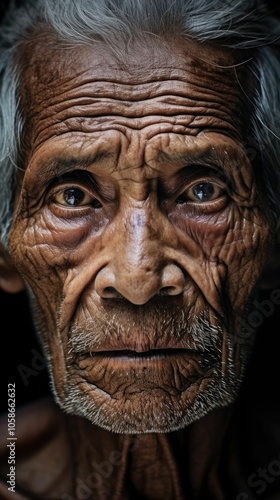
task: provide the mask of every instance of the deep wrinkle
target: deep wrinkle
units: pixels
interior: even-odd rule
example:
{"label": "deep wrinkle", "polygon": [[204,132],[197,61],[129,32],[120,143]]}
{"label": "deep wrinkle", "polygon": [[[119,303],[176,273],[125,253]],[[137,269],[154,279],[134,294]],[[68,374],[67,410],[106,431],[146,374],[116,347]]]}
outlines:
{"label": "deep wrinkle", "polygon": [[[225,67],[218,70],[211,64],[198,71],[195,60],[201,49],[192,45],[188,55],[179,48],[170,54],[170,47],[156,45],[160,58],[145,59],[146,70],[139,79],[139,67],[144,67],[143,51],[132,51],[128,54],[131,61],[130,71],[125,72],[108,48],[102,45],[99,52],[86,47],[73,50],[70,65],[59,45],[55,52],[42,41],[31,54],[23,52],[25,72],[21,74],[22,111],[26,110],[26,169],[9,237],[12,255],[31,289],[34,314],[50,364],[56,398],[62,409],[78,414],[112,432],[169,432],[187,425],[218,406],[228,405],[235,397],[241,383],[249,350],[249,342],[238,349],[235,341],[246,303],[255,283],[251,278],[264,263],[268,241],[268,222],[261,208],[254,178],[254,166],[249,162],[244,146],[244,97],[233,76],[232,60],[227,51],[221,50],[218,56],[205,47],[211,63],[225,60]],[[93,344],[96,338],[96,322],[103,324],[103,341],[110,342],[106,334],[105,317],[110,310],[110,332],[122,332],[115,349],[135,350],[134,335],[141,349],[169,349],[164,331],[172,328],[151,313],[150,302],[161,306],[163,295],[168,302],[167,323],[178,304],[189,321],[180,341],[175,335],[173,349],[186,348],[192,329],[200,317],[199,333],[204,337],[210,327],[219,335],[213,335],[214,351],[211,360],[205,355],[198,363],[199,370],[191,371],[192,359],[167,356],[165,370],[159,370],[152,360],[146,359],[149,381],[136,364],[131,373],[124,370],[116,359],[87,356],[86,365],[74,362],[68,345],[70,331],[89,332]],[[189,374],[192,384],[174,392],[174,383]],[[146,311],[140,324],[134,321],[130,305]],[[47,76],[42,65],[42,50],[51,62]],[[101,80],[106,88],[104,97],[100,94]],[[143,400],[134,397],[143,387]],[[118,304],[123,304],[123,313],[118,318]],[[104,377],[97,387],[93,384],[103,373]],[[120,82],[124,78],[128,88],[111,82]],[[121,92],[132,91],[132,100]],[[153,398],[153,383],[157,396],[157,403]],[[264,244],[258,246],[261,231]],[[160,390],[162,384],[172,392]],[[207,315],[201,320],[202,311]]]}
{"label": "deep wrinkle", "polygon": [[[152,172],[151,178],[159,177],[163,186],[167,184],[166,179],[168,179],[168,183],[172,185],[179,176],[180,184],[185,181],[180,178],[188,176],[188,168],[195,166],[208,167],[211,173],[216,174],[218,179],[221,173],[225,174],[222,178],[224,182],[229,179],[233,185],[233,189],[240,193],[240,186],[237,190],[237,183],[242,181],[245,188],[251,181],[246,181],[243,177],[239,180],[244,168],[243,164],[246,159],[244,151],[238,145],[234,146],[226,141],[223,145],[223,138],[220,145],[214,147],[206,145],[203,152],[203,147],[199,148],[195,147],[193,152],[186,144],[187,154],[172,154],[172,150],[167,152],[163,151],[158,153],[158,159],[154,160],[151,168]],[[33,186],[29,187],[29,196],[33,197],[52,182],[59,181],[62,176],[78,169],[92,173],[94,179],[95,172],[101,179],[103,175],[107,179],[111,175],[116,173],[110,166],[110,159],[115,164],[113,153],[102,151],[96,153],[86,154],[68,155],[58,151],[53,159],[52,154],[49,160],[45,154],[44,159],[37,164],[35,159],[30,165],[30,169],[34,170],[34,180],[36,177],[36,172],[39,171],[39,176]],[[122,171],[122,164],[116,169]],[[235,164],[230,160],[234,156]],[[174,191],[178,188],[175,186]],[[246,173],[248,177],[248,169]],[[114,178],[111,179],[115,182]]]}

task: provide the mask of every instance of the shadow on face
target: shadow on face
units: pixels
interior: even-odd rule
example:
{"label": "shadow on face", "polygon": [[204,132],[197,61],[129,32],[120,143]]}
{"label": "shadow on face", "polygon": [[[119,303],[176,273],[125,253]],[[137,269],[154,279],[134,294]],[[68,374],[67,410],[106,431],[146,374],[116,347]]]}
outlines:
{"label": "shadow on face", "polygon": [[79,46],[70,52],[40,41],[32,54],[23,51],[25,72],[21,77],[22,111],[27,115],[26,144],[26,169],[9,237],[12,256],[28,286],[35,328],[43,342],[57,401],[68,412],[80,415],[105,428],[117,432],[168,432],[185,426],[217,407],[230,404],[237,397],[254,337],[254,329],[240,335],[254,296],[254,290],[266,260],[270,226],[255,184],[254,171],[244,148],[244,97],[236,81],[233,58],[227,53],[184,43],[181,49],[168,42],[154,42],[149,49],[132,46],[122,62],[103,43],[91,48]]}

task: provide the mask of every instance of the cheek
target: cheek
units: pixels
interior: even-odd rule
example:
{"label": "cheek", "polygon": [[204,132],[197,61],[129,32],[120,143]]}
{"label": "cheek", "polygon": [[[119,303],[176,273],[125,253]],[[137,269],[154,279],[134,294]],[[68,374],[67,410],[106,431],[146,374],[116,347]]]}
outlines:
{"label": "cheek", "polygon": [[215,248],[214,256],[226,265],[228,272],[228,288],[229,300],[234,311],[241,315],[251,294],[259,279],[267,259],[268,251],[270,243],[270,227],[259,211],[254,209],[244,209],[241,215],[238,208],[234,207],[232,218],[234,222],[229,228],[226,234],[223,244]]}
{"label": "cheek", "polygon": [[[107,220],[103,213],[96,213],[92,216],[65,218],[55,216],[47,207],[43,212],[24,220],[15,220],[10,235],[10,243],[13,255],[18,267],[36,295],[38,289],[44,288],[44,293],[51,296],[55,295],[56,299],[68,291],[68,285],[81,271],[86,260],[90,262],[101,253],[103,246],[101,229],[106,225]],[[86,284],[86,276],[83,280]]]}
{"label": "cheek", "polygon": [[[249,296],[250,291],[257,281],[261,273],[266,260],[268,247],[270,240],[270,227],[260,211],[254,208],[240,207],[232,202],[223,212],[210,215],[194,213],[188,218],[182,209],[173,218],[173,223],[182,230],[181,237],[182,246],[192,249],[193,257],[200,261],[201,268],[218,283],[222,284],[224,280],[228,282],[230,293],[236,300],[239,293],[241,297],[241,302],[244,302],[244,294]],[[193,248],[188,242],[193,241]],[[215,278],[216,273],[220,278]]]}
{"label": "cheek", "polygon": [[60,294],[62,290],[69,266],[69,260],[68,256],[72,251],[72,247],[68,248],[68,252],[65,251],[66,245],[58,244],[57,236],[60,232],[60,228],[53,227],[41,217],[35,220],[21,221],[18,225],[16,220],[11,230],[9,239],[12,254],[17,266],[18,267],[36,295],[36,291],[42,290],[46,295],[50,295],[56,292]]}
{"label": "cheek", "polygon": [[[30,289],[32,314],[35,328],[44,341],[46,352],[51,351],[52,360],[58,354],[62,361],[64,355],[61,351],[61,344],[63,339],[58,335],[57,328],[58,317],[62,302],[64,284],[67,274],[67,270],[62,266],[56,267],[55,262],[57,253],[62,253],[50,243],[49,233],[44,225],[38,225],[32,226],[23,222],[17,225],[16,221],[11,229],[10,238],[10,245],[12,254],[18,268],[22,274]],[[22,238],[17,236],[22,234]]]}

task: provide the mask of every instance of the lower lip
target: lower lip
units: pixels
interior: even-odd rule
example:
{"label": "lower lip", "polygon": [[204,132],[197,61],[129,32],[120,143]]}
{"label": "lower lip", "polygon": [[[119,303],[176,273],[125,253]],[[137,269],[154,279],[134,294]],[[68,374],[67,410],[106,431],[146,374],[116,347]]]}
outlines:
{"label": "lower lip", "polygon": [[129,393],[134,391],[139,392],[143,391],[143,387],[147,390],[152,391],[156,390],[165,391],[164,388],[169,387],[171,393],[175,395],[179,392],[185,391],[191,385],[197,382],[203,378],[208,378],[212,376],[213,366],[213,360],[209,359],[201,353],[186,349],[156,349],[143,352],[138,352],[131,350],[102,351],[80,355],[75,359],[73,368],[78,370],[78,374],[83,380],[109,394],[115,394],[115,397],[123,397],[123,391]]}

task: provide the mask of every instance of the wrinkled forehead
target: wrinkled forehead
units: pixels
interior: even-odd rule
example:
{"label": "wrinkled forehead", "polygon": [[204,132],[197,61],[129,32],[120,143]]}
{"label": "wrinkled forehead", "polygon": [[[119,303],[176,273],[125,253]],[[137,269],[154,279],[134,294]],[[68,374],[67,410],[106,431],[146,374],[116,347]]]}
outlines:
{"label": "wrinkled forehead", "polygon": [[85,44],[74,44],[59,40],[50,31],[38,35],[21,49],[19,56],[20,66],[20,88],[22,112],[29,129],[33,127],[37,117],[49,106],[53,109],[67,94],[69,105],[77,89],[83,89],[83,94],[89,98],[100,99],[108,97],[123,101],[128,100],[133,103],[153,96],[170,95],[170,113],[172,113],[173,102],[172,97],[185,94],[200,104],[207,101],[213,93],[214,99],[229,104],[228,114],[234,115],[238,128],[243,128],[244,114],[243,95],[242,88],[246,78],[246,56],[212,44],[200,44],[192,40],[163,38],[148,36],[133,40],[126,44],[120,40],[114,47],[108,46],[103,40]]}

